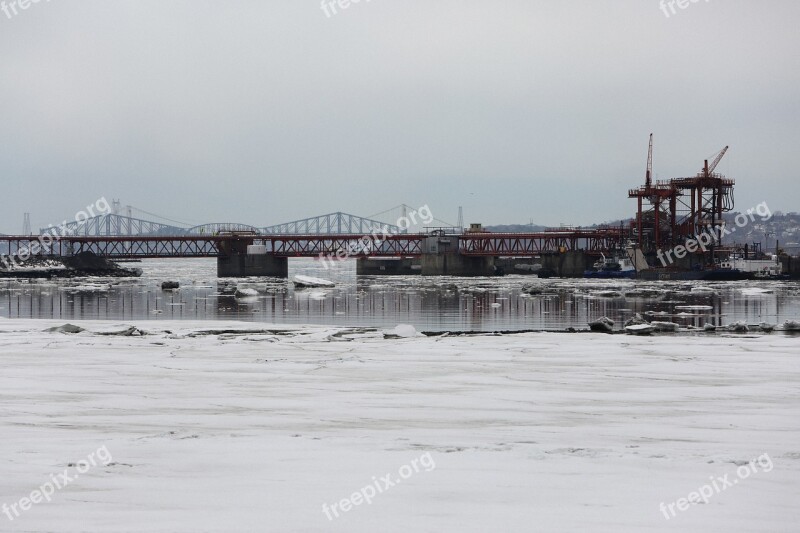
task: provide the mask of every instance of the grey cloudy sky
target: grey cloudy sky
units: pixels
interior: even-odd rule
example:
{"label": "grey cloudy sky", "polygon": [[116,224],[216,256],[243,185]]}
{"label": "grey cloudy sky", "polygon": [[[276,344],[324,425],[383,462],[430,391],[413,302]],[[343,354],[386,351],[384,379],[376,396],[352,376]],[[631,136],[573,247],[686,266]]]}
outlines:
{"label": "grey cloudy sky", "polygon": [[32,5],[11,18],[0,12],[0,161],[3,187],[0,232],[19,233],[24,211],[31,211],[34,227],[57,223],[101,196],[188,222],[235,221],[264,225],[340,210],[367,216],[399,204],[430,205],[437,218],[455,221],[459,204],[464,206],[467,222],[501,223],[584,224],[632,215],[635,207],[626,190],[643,182],[648,133],[656,133],[655,172],[660,179],[693,174],[726,143],[732,148],[719,170],[736,179],[737,207],[744,209],[766,200],[773,210],[800,211],[799,151],[800,83],[800,3],[795,0],[714,0],[695,3],[667,18],[656,0],[572,1],[366,0],[327,18],[317,0],[243,1],[53,0]]}

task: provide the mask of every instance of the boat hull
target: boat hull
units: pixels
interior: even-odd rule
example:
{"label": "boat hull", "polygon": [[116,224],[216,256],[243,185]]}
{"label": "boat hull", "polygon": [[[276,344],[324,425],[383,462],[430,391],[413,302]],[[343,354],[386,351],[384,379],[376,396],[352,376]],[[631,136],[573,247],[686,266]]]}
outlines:
{"label": "boat hull", "polygon": [[692,270],[650,269],[638,272],[636,278],[642,280],[648,281],[671,280],[692,280],[715,281],[731,281],[750,280],[755,279],[752,273],[735,270],[720,269],[710,270]]}
{"label": "boat hull", "polygon": [[584,274],[584,278],[591,279],[632,279],[636,278],[636,271],[630,270],[632,271],[586,271]]}

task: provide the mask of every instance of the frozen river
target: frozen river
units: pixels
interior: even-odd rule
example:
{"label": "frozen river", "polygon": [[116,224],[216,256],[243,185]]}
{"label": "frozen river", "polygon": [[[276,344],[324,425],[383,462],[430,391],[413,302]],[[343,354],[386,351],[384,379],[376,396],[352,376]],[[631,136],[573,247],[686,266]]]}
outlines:
{"label": "frozen river", "polygon": [[[337,287],[329,290],[295,290],[289,281],[264,278],[240,279],[217,279],[214,260],[195,260],[149,260],[137,265],[144,269],[144,276],[134,279],[105,279],[0,281],[0,316],[11,318],[58,318],[68,320],[154,320],[172,319],[229,320],[285,324],[319,324],[385,327],[402,323],[411,324],[421,331],[478,331],[563,330],[570,327],[584,328],[589,321],[606,315],[621,324],[637,312],[651,319],[674,321],[684,326],[723,325],[742,320],[753,325],[765,322],[775,324],[800,317],[800,285],[796,282],[648,282],[558,279],[541,280],[522,276],[494,278],[356,277],[353,261],[339,263],[329,271],[313,260],[290,260],[290,275],[303,274],[335,280]],[[254,288],[258,295],[251,298],[234,298],[235,288]],[[161,281],[179,281],[182,289],[174,292],[161,290]]]}
{"label": "frozen river", "polygon": [[[0,532],[124,532],[611,531],[797,531],[800,469],[800,337],[783,333],[667,335],[648,337],[547,333],[485,334],[500,331],[585,329],[588,321],[606,315],[621,323],[637,312],[652,320],[677,322],[686,327],[737,322],[777,324],[800,317],[800,292],[795,282],[661,283],[508,277],[492,278],[357,277],[351,263],[326,271],[313,261],[290,262],[290,272],[333,279],[336,288],[295,290],[287,279],[217,279],[213,260],[144,261],[141,279],[3,280],[0,291]],[[179,281],[180,291],[161,291],[162,281]],[[236,289],[255,289],[253,297],[235,297]],[[80,329],[47,331],[70,322]]]}
{"label": "frozen river", "polygon": [[413,532],[557,531],[628,532],[657,531],[794,532],[800,519],[800,391],[799,338],[785,335],[653,337],[535,333],[501,335],[417,337],[409,327],[385,332],[359,328],[267,326],[250,323],[175,321],[78,322],[87,331],[71,334],[44,331],[64,320],[0,320],[0,530],[12,532]]}

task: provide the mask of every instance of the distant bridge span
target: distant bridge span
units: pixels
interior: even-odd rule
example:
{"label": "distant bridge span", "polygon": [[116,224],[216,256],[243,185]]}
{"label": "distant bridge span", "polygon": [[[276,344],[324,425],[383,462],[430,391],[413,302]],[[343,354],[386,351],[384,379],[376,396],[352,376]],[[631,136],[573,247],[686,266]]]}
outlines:
{"label": "distant bridge span", "polygon": [[74,221],[55,228],[51,227],[39,229],[41,234],[54,231],[60,235],[77,236],[167,236],[202,235],[215,235],[225,232],[234,232],[249,231],[257,234],[272,235],[337,235],[368,234],[385,231],[394,234],[406,234],[408,229],[380,221],[341,212],[337,212],[266,227],[259,227],[252,225],[234,222],[207,223],[190,227],[182,227],[173,223],[168,224],[112,213],[100,215],[80,221]]}
{"label": "distant bridge span", "polygon": [[185,228],[137,218],[115,214],[106,214],[89,218],[82,221],[74,221],[55,228],[53,227],[40,229],[40,233],[56,232],[61,235],[103,236],[148,235],[179,235],[186,232]]}
{"label": "distant bridge span", "polygon": [[261,233],[266,234],[302,235],[337,234],[345,235],[352,234],[368,235],[376,231],[380,233],[384,228],[388,232],[395,234],[407,233],[407,229],[380,221],[357,216],[341,212],[336,212],[328,214],[262,228]]}
{"label": "distant bridge span", "polygon": [[190,235],[218,235],[224,232],[250,232],[256,234],[260,233],[260,231],[257,227],[245,224],[225,222],[227,223],[211,223],[195,226],[184,230],[184,233]]}

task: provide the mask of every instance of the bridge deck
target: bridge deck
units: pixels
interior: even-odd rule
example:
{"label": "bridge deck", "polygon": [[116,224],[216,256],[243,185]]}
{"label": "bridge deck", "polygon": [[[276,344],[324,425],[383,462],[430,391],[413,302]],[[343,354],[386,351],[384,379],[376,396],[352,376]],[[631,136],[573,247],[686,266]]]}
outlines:
{"label": "bridge deck", "polygon": [[[355,234],[351,235],[264,235],[242,236],[229,235],[189,236],[57,236],[52,238],[36,236],[0,236],[0,255],[15,255],[30,249],[33,255],[67,256],[87,251],[110,258],[163,258],[216,257],[229,254],[231,250],[245,251],[248,244],[263,245],[268,253],[281,257],[317,257],[321,254],[325,256],[358,257],[414,257],[422,255],[427,234],[405,234],[381,236],[380,240],[373,240],[368,236]],[[470,256],[525,256],[579,250],[594,254],[606,253],[618,247],[623,242],[624,232],[620,229],[605,228],[593,230],[547,231],[539,233],[481,233],[449,236],[460,240],[459,253]]]}

